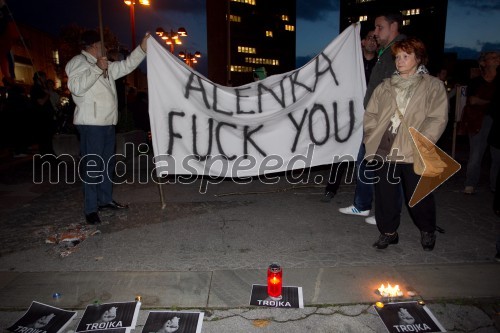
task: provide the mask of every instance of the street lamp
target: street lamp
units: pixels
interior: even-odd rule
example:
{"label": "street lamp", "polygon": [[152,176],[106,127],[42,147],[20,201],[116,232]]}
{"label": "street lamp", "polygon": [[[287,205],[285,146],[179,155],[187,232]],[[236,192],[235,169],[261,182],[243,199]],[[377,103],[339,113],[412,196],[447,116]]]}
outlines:
{"label": "street lamp", "polygon": [[187,37],[187,32],[185,28],[181,27],[175,33],[171,28],[170,32],[165,31],[163,28],[160,27],[156,29],[156,33],[160,38],[164,40],[166,44],[170,46],[170,52],[174,54],[174,45],[181,45],[182,43],[180,36],[181,37]]}
{"label": "street lamp", "polygon": [[[130,22],[131,26],[132,42],[132,50],[135,49],[136,45],[135,32],[135,9],[134,9],[136,2],[136,0],[124,0],[124,3],[130,7]],[[138,0],[138,3],[145,6],[149,6],[151,1],[147,0]]]}
{"label": "street lamp", "polygon": [[181,52],[179,53],[179,57],[183,59],[186,64],[190,67],[194,67],[194,63],[195,65],[198,61],[197,58],[201,58],[201,52],[197,51],[193,54],[186,51],[187,52]]}

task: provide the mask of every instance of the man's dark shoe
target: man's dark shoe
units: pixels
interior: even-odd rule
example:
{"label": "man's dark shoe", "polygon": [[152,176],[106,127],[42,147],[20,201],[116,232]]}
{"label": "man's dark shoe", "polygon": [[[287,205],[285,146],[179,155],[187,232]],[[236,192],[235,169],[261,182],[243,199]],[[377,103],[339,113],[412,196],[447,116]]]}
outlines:
{"label": "man's dark shoe", "polygon": [[325,192],[321,199],[321,202],[325,202],[326,203],[330,202],[333,198],[335,194],[332,192]]}
{"label": "man's dark shoe", "polygon": [[421,244],[424,250],[427,251],[431,251],[434,249],[436,238],[436,236],[434,232],[427,232],[421,231]]}
{"label": "man's dark shoe", "polygon": [[105,205],[99,206],[99,210],[111,209],[114,210],[127,209],[130,207],[126,204],[121,204],[113,200],[111,202]]}
{"label": "man's dark shoe", "polygon": [[378,240],[372,246],[378,249],[384,249],[388,247],[388,245],[393,244],[398,244],[399,238],[398,233],[396,232],[392,234],[382,234],[380,235]]}
{"label": "man's dark shoe", "polygon": [[94,213],[86,214],[85,216],[87,223],[93,225],[102,223],[99,216],[97,212],[92,212]]}

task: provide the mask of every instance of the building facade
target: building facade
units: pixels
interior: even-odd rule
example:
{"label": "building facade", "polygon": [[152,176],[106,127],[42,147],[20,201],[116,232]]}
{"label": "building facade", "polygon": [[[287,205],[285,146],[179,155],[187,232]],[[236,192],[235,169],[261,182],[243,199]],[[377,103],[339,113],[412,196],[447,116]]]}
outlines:
{"label": "building facade", "polygon": [[61,83],[57,73],[59,62],[59,57],[55,39],[48,34],[23,24],[19,24],[17,27],[22,38],[17,39],[11,50],[14,60],[14,69],[16,82],[23,85],[32,85],[35,71],[46,71],[47,77],[55,81],[58,87]]}
{"label": "building facade", "polygon": [[446,24],[448,0],[340,0],[340,30],[342,31],[351,24],[360,21],[364,31],[373,29],[375,17],[381,12],[390,11],[400,11],[403,15],[404,22],[401,32],[409,36],[416,37],[422,40],[426,45],[429,56],[428,68],[434,75],[444,64],[444,47]]}
{"label": "building facade", "polygon": [[267,76],[289,71],[295,69],[296,41],[296,0],[206,0],[207,25],[208,78],[216,83],[227,86],[237,86],[251,82],[256,78],[263,78],[262,73],[264,69]]}

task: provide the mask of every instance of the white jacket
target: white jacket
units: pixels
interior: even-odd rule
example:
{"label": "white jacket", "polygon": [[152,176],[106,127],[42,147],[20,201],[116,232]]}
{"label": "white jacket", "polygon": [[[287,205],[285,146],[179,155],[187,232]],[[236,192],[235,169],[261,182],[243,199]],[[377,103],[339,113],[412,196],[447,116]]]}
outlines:
{"label": "white jacket", "polygon": [[73,99],[76,105],[74,120],[74,125],[95,125],[99,126],[112,125],[116,125],[118,120],[118,104],[115,80],[128,74],[134,70],[142,61],[146,54],[139,45],[125,60],[113,62],[109,62],[108,71],[108,77],[104,78],[103,71],[96,65],[97,59],[89,53],[83,50],[80,54],[72,58],[67,64],[65,70],[68,77],[68,87],[72,94]]}

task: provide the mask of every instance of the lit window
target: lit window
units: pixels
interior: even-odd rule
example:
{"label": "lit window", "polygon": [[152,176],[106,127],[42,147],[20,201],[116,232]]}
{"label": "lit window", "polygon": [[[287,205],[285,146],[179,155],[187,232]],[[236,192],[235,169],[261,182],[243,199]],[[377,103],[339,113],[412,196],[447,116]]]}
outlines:
{"label": "lit window", "polygon": [[403,26],[407,26],[410,25],[411,21],[410,23],[410,19],[405,19],[407,20],[403,20]]}
{"label": "lit window", "polygon": [[406,16],[409,16],[420,15],[420,9],[418,8],[414,8],[416,9],[410,9],[402,11],[402,14]]}
{"label": "lit window", "polygon": [[254,54],[256,53],[256,49],[254,47],[238,46],[237,49],[238,49],[238,53],[247,53]]}
{"label": "lit window", "polygon": [[262,65],[266,65],[279,66],[279,60],[275,59],[257,58],[249,57],[245,57],[245,62],[248,63]]}
{"label": "lit window", "polygon": [[268,30],[267,32],[266,30],[266,37],[271,37],[272,39],[273,35],[273,32]]}
{"label": "lit window", "polygon": [[230,17],[230,21],[233,22],[241,22],[241,17],[237,15],[232,15],[231,13]]}
{"label": "lit window", "polygon": [[58,65],[60,64],[59,54],[58,50],[54,50],[53,52],[52,50],[52,54],[53,62]]}
{"label": "lit window", "polygon": [[243,3],[251,5],[255,5],[256,4],[256,0],[232,0],[230,1],[236,2]]}
{"label": "lit window", "polygon": [[281,17],[282,21],[289,21],[289,19],[288,15],[282,15]]}
{"label": "lit window", "polygon": [[285,30],[290,31],[295,31],[295,27],[292,25],[285,25]]}
{"label": "lit window", "polygon": [[367,21],[368,19],[368,18],[365,14],[364,16],[360,16],[359,19],[360,22]]}
{"label": "lit window", "polygon": [[253,68],[248,66],[244,66],[232,65],[230,67],[231,72],[252,72],[253,70]]}

